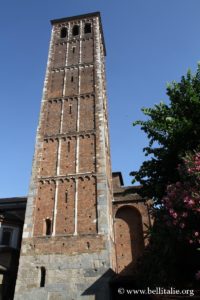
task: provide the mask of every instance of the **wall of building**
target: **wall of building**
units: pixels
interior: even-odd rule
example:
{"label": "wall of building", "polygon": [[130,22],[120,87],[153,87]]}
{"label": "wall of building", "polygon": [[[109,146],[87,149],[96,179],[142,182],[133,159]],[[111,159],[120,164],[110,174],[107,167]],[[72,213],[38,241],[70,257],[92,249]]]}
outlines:
{"label": "wall of building", "polygon": [[145,201],[139,196],[138,191],[141,187],[133,187],[135,186],[125,187],[123,185],[123,180],[120,172],[115,172],[117,173],[113,173],[113,185],[114,193],[113,210],[113,214],[115,237],[116,256],[117,262],[117,273],[122,276],[130,276],[133,274],[135,266],[139,257],[143,254],[144,247],[148,244],[148,239],[144,237],[146,237],[147,230],[147,226],[151,226],[152,221],[150,217],[149,210],[150,205],[152,201]]}

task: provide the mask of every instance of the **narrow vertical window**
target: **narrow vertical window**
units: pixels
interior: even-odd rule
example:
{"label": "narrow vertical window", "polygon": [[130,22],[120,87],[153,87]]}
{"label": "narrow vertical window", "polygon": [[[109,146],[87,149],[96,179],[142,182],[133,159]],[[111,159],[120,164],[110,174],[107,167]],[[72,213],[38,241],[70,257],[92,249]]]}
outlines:
{"label": "narrow vertical window", "polygon": [[65,203],[69,202],[68,201],[68,191],[66,191],[65,194]]}
{"label": "narrow vertical window", "polygon": [[61,28],[60,34],[60,38],[64,38],[67,37],[67,29],[68,28],[65,27]]}
{"label": "narrow vertical window", "polygon": [[71,76],[71,82],[75,81],[74,80],[73,76]]}
{"label": "narrow vertical window", "polygon": [[74,25],[72,32],[72,35],[75,36],[79,35],[79,26],[78,25]]}
{"label": "narrow vertical window", "polygon": [[84,33],[87,34],[87,33],[91,33],[91,24],[90,23],[86,23],[84,29]]}
{"label": "narrow vertical window", "polygon": [[68,141],[67,149],[69,153],[70,151],[70,141]]}
{"label": "narrow vertical window", "polygon": [[52,233],[52,224],[50,219],[46,219],[45,221],[46,229],[45,231],[46,235],[51,235]]}
{"label": "narrow vertical window", "polygon": [[73,53],[75,53],[75,47],[72,48]]}
{"label": "narrow vertical window", "polygon": [[45,285],[46,274],[46,270],[45,267],[41,267],[40,270],[40,287],[44,287]]}
{"label": "narrow vertical window", "polygon": [[72,112],[72,105],[69,105],[69,114],[73,113]]}

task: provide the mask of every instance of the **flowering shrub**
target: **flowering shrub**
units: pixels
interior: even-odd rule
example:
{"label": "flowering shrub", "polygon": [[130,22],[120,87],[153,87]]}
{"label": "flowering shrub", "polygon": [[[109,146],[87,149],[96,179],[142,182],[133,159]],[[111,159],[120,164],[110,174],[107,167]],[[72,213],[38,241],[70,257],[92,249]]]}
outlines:
{"label": "flowering shrub", "polygon": [[196,280],[200,280],[200,271],[198,271],[195,275]]}
{"label": "flowering shrub", "polygon": [[[194,154],[190,154],[185,157],[183,161],[183,166],[179,165],[178,170],[181,180],[173,184],[169,184],[167,187],[166,194],[162,200],[164,211],[164,219],[167,226],[177,231],[177,238],[190,244],[197,247],[200,243],[200,176],[200,153],[198,152]],[[199,281],[200,279],[200,270],[198,270],[195,275],[195,279]]]}
{"label": "flowering shrub", "polygon": [[162,200],[163,207],[165,212],[164,215],[164,219],[167,226],[174,228],[177,232],[179,239],[185,240],[190,244],[196,245],[200,244],[200,154],[198,151],[197,153],[188,155],[184,158],[183,165],[179,165],[178,168],[181,180],[173,184],[170,184],[167,186],[166,193]]}

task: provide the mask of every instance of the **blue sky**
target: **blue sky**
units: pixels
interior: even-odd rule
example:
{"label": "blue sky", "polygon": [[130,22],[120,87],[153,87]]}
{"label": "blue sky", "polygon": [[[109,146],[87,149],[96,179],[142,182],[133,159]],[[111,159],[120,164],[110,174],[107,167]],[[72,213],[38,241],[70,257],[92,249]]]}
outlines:
{"label": "blue sky", "polygon": [[147,143],[146,137],[138,128],[132,128],[132,122],[143,117],[139,109],[144,106],[152,106],[162,100],[167,101],[165,94],[166,83],[179,79],[189,68],[194,71],[200,58],[200,0],[70,0],[17,0],[2,0],[0,6],[0,62],[1,70],[0,74],[1,92],[0,126],[1,130],[0,180],[1,184],[0,197],[22,196],[27,194],[31,171],[32,160],[44,78],[46,66],[51,26],[49,20],[97,11],[101,12],[107,51],[106,65],[112,162],[113,171],[122,171],[126,186],[131,184],[130,171],[137,170],[144,159],[142,149]]}

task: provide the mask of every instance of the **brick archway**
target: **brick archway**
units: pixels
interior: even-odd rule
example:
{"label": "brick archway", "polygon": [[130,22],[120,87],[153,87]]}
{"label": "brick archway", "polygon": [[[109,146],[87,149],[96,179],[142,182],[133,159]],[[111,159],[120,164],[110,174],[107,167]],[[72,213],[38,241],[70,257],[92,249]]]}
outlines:
{"label": "brick archway", "polygon": [[119,207],[115,215],[115,221],[114,225],[115,235],[116,247],[117,265],[118,273],[122,273],[122,275],[126,275],[130,272],[129,267],[134,265],[140,255],[142,254],[144,247],[143,231],[141,214],[138,209],[133,206],[129,205]]}

